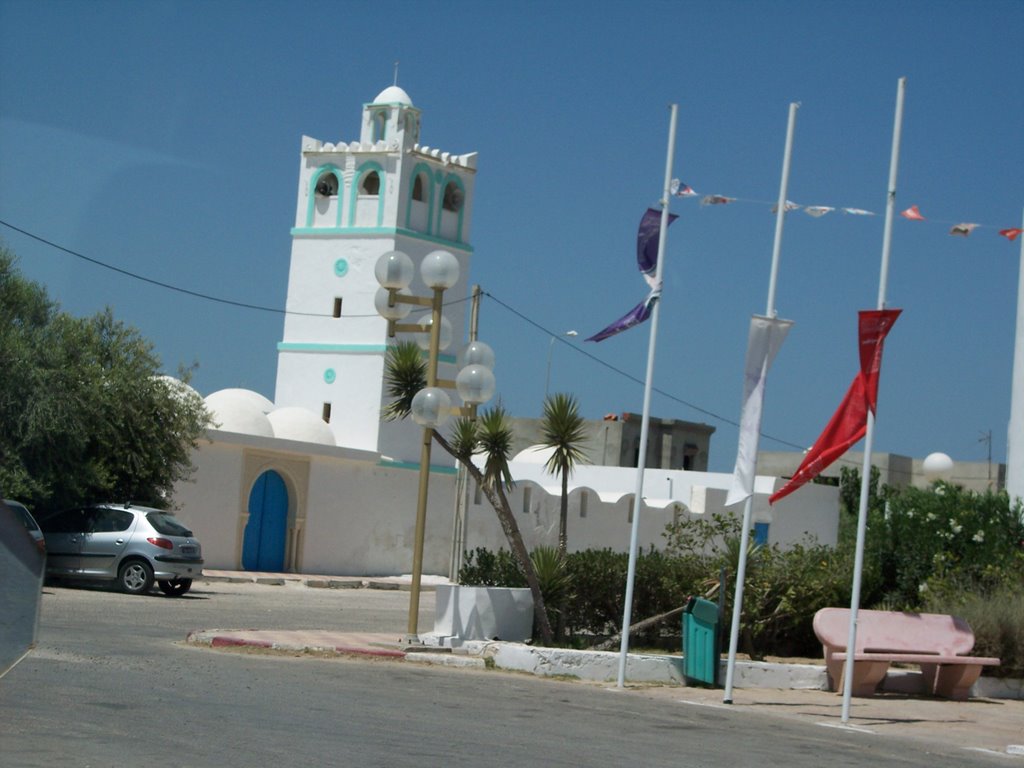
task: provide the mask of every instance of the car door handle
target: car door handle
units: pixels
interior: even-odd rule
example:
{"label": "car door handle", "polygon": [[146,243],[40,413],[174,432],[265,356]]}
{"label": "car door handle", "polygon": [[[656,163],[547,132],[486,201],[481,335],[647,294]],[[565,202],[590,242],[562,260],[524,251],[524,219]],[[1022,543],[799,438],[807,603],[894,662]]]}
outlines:
{"label": "car door handle", "polygon": [[119,538],[114,542],[119,545],[123,544],[125,540],[123,538]]}

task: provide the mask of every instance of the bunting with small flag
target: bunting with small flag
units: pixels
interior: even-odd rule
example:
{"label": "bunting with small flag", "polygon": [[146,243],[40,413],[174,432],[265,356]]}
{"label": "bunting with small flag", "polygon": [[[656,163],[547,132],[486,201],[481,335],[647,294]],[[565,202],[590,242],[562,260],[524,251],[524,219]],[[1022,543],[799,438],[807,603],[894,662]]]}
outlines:
{"label": "bunting with small flag", "polygon": [[967,222],[954,225],[950,230],[949,235],[957,235],[966,237],[969,236],[978,225],[973,223],[965,223]]}
{"label": "bunting with small flag", "polygon": [[901,216],[909,220],[920,221],[926,220],[924,216],[921,213],[917,205],[913,205],[901,212]]}

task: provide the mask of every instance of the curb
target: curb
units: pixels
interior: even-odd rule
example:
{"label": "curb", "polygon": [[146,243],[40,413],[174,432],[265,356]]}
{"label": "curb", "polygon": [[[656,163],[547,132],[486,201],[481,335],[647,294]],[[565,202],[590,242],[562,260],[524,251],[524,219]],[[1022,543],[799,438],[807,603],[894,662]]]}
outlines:
{"label": "curb", "polygon": [[[411,584],[399,578],[362,579],[357,577],[347,578],[313,578],[278,576],[236,576],[208,575],[204,574],[201,581],[209,583],[251,583],[266,586],[284,586],[291,585],[317,589],[370,589],[407,592],[411,590]],[[431,592],[436,591],[437,584],[421,583],[420,592]]]}

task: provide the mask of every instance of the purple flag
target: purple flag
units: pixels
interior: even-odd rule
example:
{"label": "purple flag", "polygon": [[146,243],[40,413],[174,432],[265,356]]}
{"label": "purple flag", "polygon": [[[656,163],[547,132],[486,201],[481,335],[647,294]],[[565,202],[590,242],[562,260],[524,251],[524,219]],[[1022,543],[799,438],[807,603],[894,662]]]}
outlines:
{"label": "purple flag", "polygon": [[[655,285],[655,275],[657,264],[657,252],[662,211],[648,207],[640,222],[637,238],[637,258],[638,268],[651,289],[647,297],[624,316],[617,320],[595,335],[585,341],[601,341],[644,322],[649,318],[653,307],[660,294],[660,286]],[[679,216],[670,213],[667,220],[669,225]]]}
{"label": "purple flag", "polygon": [[[648,208],[641,220],[638,231],[637,242],[637,257],[638,267],[641,273],[646,276],[653,276],[656,270],[658,241],[660,231],[661,211],[653,208]],[[679,217],[670,213],[668,223],[670,224]]]}
{"label": "purple flag", "polygon": [[585,340],[598,342],[642,323],[649,318],[654,304],[658,297],[658,292],[652,290],[647,298],[631,310],[624,316],[617,320],[595,335]]}

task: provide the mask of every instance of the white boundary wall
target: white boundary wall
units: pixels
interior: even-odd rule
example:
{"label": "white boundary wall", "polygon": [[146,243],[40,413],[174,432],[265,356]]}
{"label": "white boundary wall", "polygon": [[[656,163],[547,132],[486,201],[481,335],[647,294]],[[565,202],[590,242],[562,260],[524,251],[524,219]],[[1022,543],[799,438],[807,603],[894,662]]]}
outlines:
{"label": "white boundary wall", "polygon": [[[419,470],[382,464],[378,453],[210,430],[194,454],[195,476],[177,487],[174,500],[179,518],[194,530],[203,547],[207,569],[240,569],[250,490],[262,471],[274,470],[283,477],[289,496],[286,570],[321,575],[400,575],[410,571]],[[568,535],[571,551],[601,547],[625,552],[629,541],[634,469],[587,466],[578,468],[570,481]],[[645,492],[650,495],[640,513],[639,540],[641,548],[664,546],[664,528],[681,514],[699,515],[727,511],[723,504],[730,475],[662,470],[645,470]],[[766,497],[781,481],[775,478],[757,478],[753,521],[768,524],[768,543],[788,544],[811,535],[824,544],[835,543],[838,526],[838,492],[835,487],[808,485],[770,509]],[[528,546],[557,544],[560,484],[539,465],[514,462],[511,467],[518,484],[510,495],[510,505]],[[424,555],[424,574],[447,575],[449,571],[455,502],[455,475],[449,470],[431,473]],[[477,499],[470,483],[463,549],[508,547],[496,515],[482,495]],[[438,448],[438,463],[449,458]]]}

